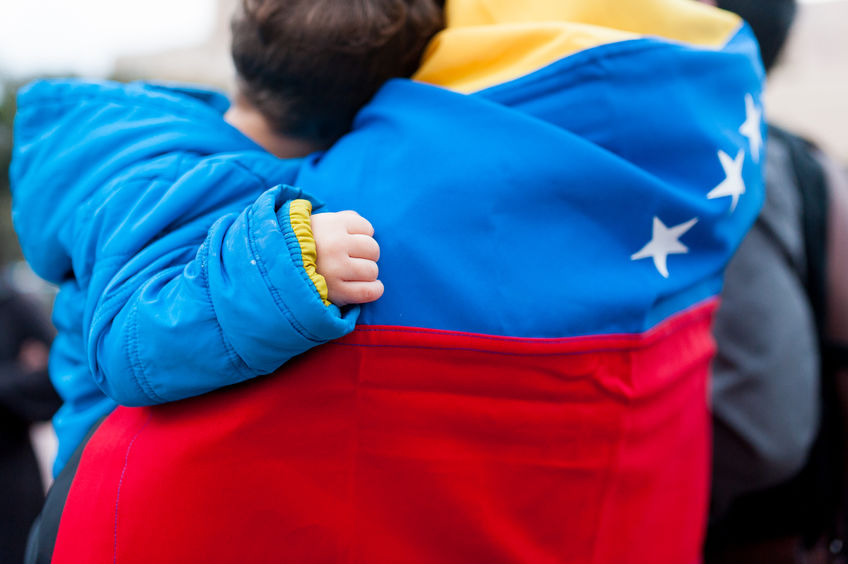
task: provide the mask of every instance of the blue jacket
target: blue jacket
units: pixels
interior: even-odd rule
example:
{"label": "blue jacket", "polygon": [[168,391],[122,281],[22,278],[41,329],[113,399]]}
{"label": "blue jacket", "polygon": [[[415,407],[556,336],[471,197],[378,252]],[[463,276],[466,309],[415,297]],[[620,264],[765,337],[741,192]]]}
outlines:
{"label": "blue jacket", "polygon": [[280,161],[221,119],[229,103],[220,93],[149,84],[36,82],[19,93],[12,172],[13,218],[25,256],[37,274],[60,287],[52,316],[58,332],[49,363],[52,381],[65,402],[53,421],[60,441],[54,472],[58,472],[91,426],[118,404],[149,405],[197,395],[273,371],[293,356],[352,330],[359,310],[353,308],[343,316],[336,306],[326,307],[303,266],[300,244],[289,223],[289,201],[296,198],[314,199],[287,185],[293,179],[300,161]]}

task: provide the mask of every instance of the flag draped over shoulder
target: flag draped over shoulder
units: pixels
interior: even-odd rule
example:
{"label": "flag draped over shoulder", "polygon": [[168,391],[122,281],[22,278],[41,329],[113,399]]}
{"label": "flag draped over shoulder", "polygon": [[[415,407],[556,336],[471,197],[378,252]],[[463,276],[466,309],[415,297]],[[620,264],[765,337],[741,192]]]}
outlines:
{"label": "flag draped over shoulder", "polygon": [[373,223],[380,243],[384,298],[362,309],[361,324],[351,336],[312,351],[266,378],[194,399],[153,408],[119,409],[108,417],[83,452],[59,528],[53,562],[593,562],[696,563],[706,517],[709,435],[706,376],[713,349],[709,326],[724,267],[762,203],[761,69],[751,31],[733,16],[690,2],[448,0],[448,27],[432,44],[415,81],[390,81],[358,116],[352,133],[301,167],[296,184],[323,197],[331,209],[355,208]]}

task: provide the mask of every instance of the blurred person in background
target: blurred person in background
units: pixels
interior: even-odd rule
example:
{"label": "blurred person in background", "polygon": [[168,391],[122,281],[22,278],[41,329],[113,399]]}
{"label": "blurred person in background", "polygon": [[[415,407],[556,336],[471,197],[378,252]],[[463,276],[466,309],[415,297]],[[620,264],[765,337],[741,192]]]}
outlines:
{"label": "blurred person in background", "polygon": [[[845,346],[848,342],[848,185],[841,169],[812,143],[771,123],[762,155],[766,171],[766,199],[762,212],[728,267],[715,329],[719,352],[713,369],[714,446],[711,524],[707,547],[708,562],[802,562],[806,558],[825,558],[826,548],[839,553],[841,546],[835,521],[841,473],[838,373],[844,378]],[[774,67],[796,15],[795,0],[718,0],[718,6],[737,13],[749,22],[760,44],[763,61],[768,72]]]}
{"label": "blurred person in background", "polygon": [[50,383],[47,368],[48,351],[54,332],[42,306],[14,289],[0,277],[0,564],[16,564],[22,562],[28,530],[43,503],[44,487],[30,437],[31,423],[49,420],[62,402]]}

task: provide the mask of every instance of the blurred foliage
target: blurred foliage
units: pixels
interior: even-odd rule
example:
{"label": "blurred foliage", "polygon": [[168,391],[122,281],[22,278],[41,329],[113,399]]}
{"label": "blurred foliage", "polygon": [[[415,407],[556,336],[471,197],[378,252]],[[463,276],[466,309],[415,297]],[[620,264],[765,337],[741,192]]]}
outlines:
{"label": "blurred foliage", "polygon": [[8,174],[7,172],[11,157],[12,139],[12,126],[15,109],[15,93],[17,89],[17,85],[4,82],[0,83],[0,172],[2,172],[2,178],[0,178],[0,190],[7,192],[9,187]]}
{"label": "blurred foliage", "polygon": [[13,135],[12,125],[15,113],[15,99],[17,90],[20,85],[18,82],[4,81],[0,77],[0,244],[0,265],[20,259],[21,254],[13,228],[11,218],[11,197],[9,189],[8,169],[11,158]]}

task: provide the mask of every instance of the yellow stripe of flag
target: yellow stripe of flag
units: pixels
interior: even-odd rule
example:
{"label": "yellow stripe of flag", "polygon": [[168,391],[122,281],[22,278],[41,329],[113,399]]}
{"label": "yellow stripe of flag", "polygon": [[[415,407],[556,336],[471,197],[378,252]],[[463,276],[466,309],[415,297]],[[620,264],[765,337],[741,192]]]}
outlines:
{"label": "yellow stripe of flag", "polygon": [[691,0],[448,0],[446,6],[447,28],[433,39],[415,79],[460,92],[473,92],[522,77],[577,52],[604,44],[647,36],[654,36],[707,48],[721,48],[735,33],[742,22],[737,16]]}

